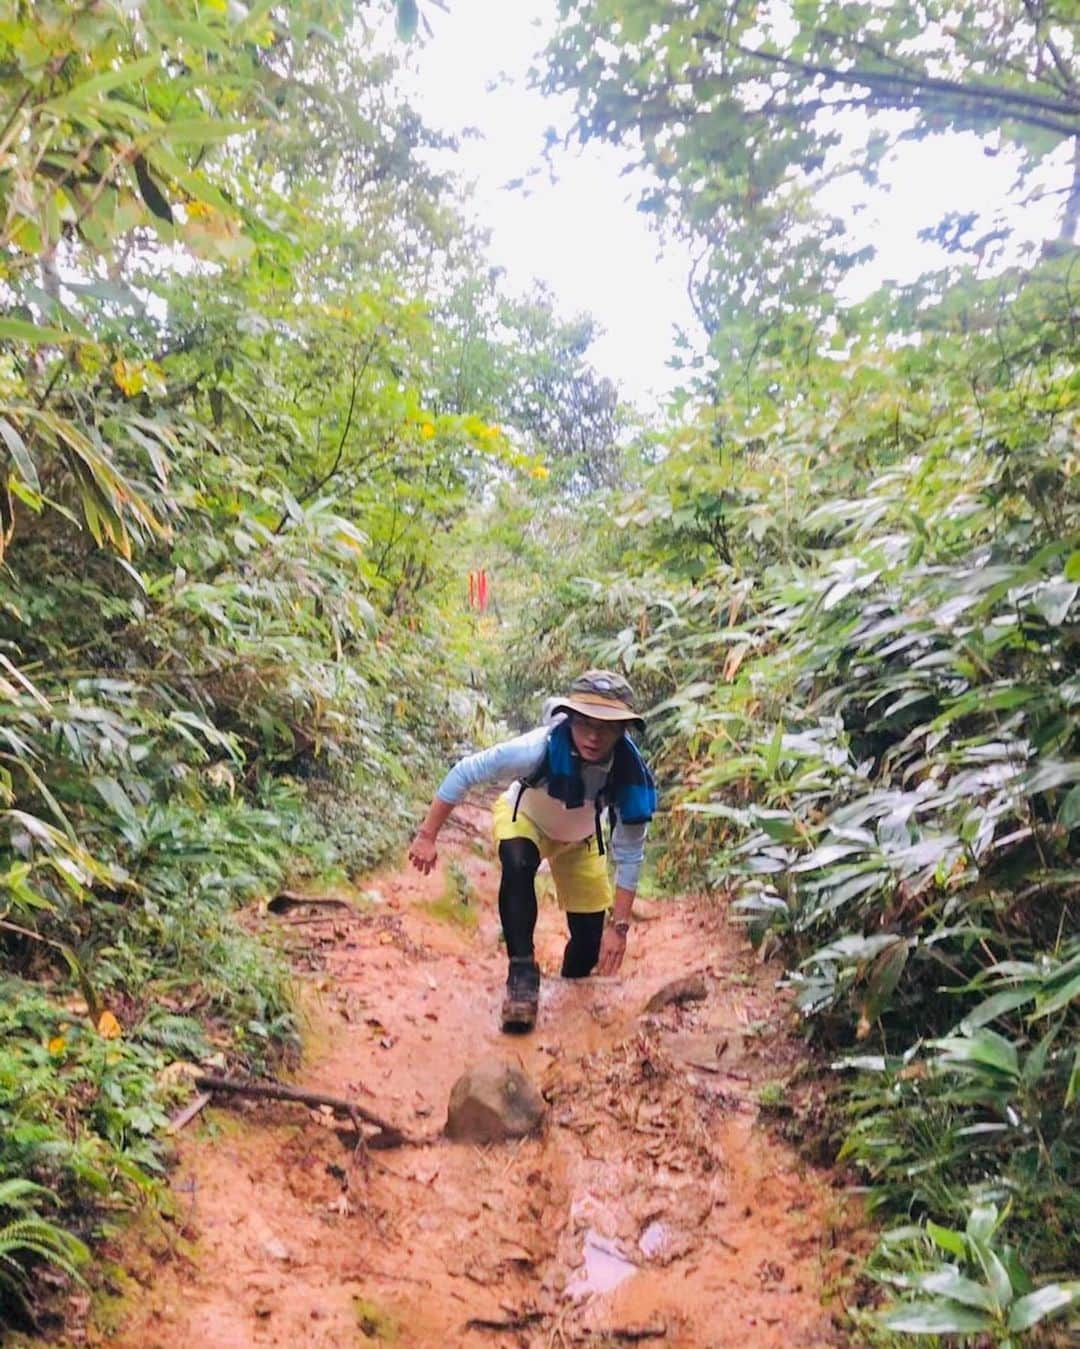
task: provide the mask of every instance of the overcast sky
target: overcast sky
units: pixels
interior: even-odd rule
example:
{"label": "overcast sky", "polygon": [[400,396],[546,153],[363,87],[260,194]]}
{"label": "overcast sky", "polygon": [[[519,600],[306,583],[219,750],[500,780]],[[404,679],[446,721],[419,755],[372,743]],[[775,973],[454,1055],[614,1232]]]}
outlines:
{"label": "overcast sky", "polygon": [[[565,315],[587,310],[597,317],[607,332],[591,353],[598,370],[618,380],[626,395],[643,405],[677,385],[679,376],[666,368],[676,325],[688,328],[696,341],[702,340],[686,296],[689,256],[677,243],[664,249],[644,216],[634,210],[634,179],[623,176],[627,153],[598,144],[555,151],[556,182],[550,182],[542,157],[545,129],[568,123],[569,109],[527,88],[527,70],[556,22],[556,0],[446,0],[448,13],[421,2],[434,36],[409,46],[405,84],[429,124],[454,133],[473,126],[483,134],[464,139],[452,162],[458,175],[475,183],[469,200],[478,220],[491,231],[491,261],[504,268],[514,290],[527,291],[534,277],[548,283]],[[891,171],[892,186],[863,217],[867,238],[876,245],[879,255],[850,282],[851,294],[865,293],[886,278],[907,280],[942,261],[939,250],[917,240],[917,232],[951,210],[991,210],[1004,199],[1014,170],[1006,153],[988,159],[972,134],[902,145]],[[1047,237],[1053,203],[1025,209],[1023,221],[1034,237]],[[532,173],[525,191],[506,186]],[[830,208],[846,204],[842,193],[829,200]]]}

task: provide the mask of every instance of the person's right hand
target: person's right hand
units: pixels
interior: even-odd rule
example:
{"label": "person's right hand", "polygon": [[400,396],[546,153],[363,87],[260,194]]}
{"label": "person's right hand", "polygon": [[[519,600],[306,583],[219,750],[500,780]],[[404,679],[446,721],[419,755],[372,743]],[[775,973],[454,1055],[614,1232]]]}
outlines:
{"label": "person's right hand", "polygon": [[408,856],[411,863],[422,873],[427,874],[433,869],[437,861],[437,851],[435,838],[420,830],[415,836],[409,849]]}

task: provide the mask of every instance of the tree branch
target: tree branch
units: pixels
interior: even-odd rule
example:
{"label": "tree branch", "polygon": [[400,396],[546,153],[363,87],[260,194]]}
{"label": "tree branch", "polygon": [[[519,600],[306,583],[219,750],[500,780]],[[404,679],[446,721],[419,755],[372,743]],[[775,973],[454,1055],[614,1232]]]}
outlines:
{"label": "tree branch", "polygon": [[[1077,119],[1077,125],[1051,124],[1051,128],[1069,136],[1080,134],[1080,104],[1073,100],[1058,100],[982,84],[968,84],[932,77],[918,77],[853,68],[849,70],[793,59],[778,53],[746,47],[740,44],[735,49],[742,55],[806,75],[820,77],[833,84],[861,84],[872,89],[882,89],[899,98],[904,90],[913,99],[929,94],[944,94],[963,101],[979,101],[1041,111]],[[1014,113],[1017,120],[1031,120],[1019,113]],[[705,34],[717,38],[719,34]]]}
{"label": "tree branch", "polygon": [[1077,86],[1072,70],[1060,52],[1049,33],[1042,34],[1040,30],[1046,15],[1038,0],[1023,0],[1024,7],[1035,28],[1036,42],[1044,45],[1054,61],[1055,66],[1068,90],[1075,91]]}
{"label": "tree branch", "polygon": [[394,1146],[415,1141],[397,1127],[361,1105],[336,1097],[295,1088],[276,1082],[252,1083],[210,1075],[200,1075],[194,1078],[194,1085],[202,1090],[245,1096],[254,1099],[291,1101],[313,1108],[325,1106],[349,1118],[359,1132],[359,1120],[372,1125],[381,1131],[382,1137],[374,1141],[376,1146]]}
{"label": "tree branch", "polygon": [[[357,367],[354,356],[350,396],[345,425],[342,431],[334,459],[330,469],[297,497],[298,503],[303,503],[313,496],[334,477],[339,470],[353,418],[359,386],[369,365],[379,340],[379,333],[377,329],[371,339],[361,365]],[[280,533],[289,517],[288,512],[284,512],[274,531],[275,535]]]}

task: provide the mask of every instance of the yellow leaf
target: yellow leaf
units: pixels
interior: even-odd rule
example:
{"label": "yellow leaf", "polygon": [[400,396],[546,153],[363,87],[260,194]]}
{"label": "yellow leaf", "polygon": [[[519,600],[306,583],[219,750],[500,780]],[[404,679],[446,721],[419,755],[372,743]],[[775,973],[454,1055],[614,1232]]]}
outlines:
{"label": "yellow leaf", "polygon": [[55,1036],[48,1041],[47,1048],[50,1055],[60,1055],[64,1053],[67,1046],[67,1042],[65,1036]]}
{"label": "yellow leaf", "polygon": [[723,667],[723,678],[729,683],[733,681],[743,661],[750,649],[750,645],[746,642],[736,646],[729,651]]}
{"label": "yellow leaf", "polygon": [[112,371],[114,379],[119,388],[129,397],[135,396],[144,389],[145,381],[144,371],[141,365],[118,358],[113,364]]}
{"label": "yellow leaf", "polygon": [[121,1037],[123,1033],[121,1025],[114,1014],[110,1010],[105,1010],[100,1014],[97,1024],[98,1033],[104,1038],[113,1039]]}

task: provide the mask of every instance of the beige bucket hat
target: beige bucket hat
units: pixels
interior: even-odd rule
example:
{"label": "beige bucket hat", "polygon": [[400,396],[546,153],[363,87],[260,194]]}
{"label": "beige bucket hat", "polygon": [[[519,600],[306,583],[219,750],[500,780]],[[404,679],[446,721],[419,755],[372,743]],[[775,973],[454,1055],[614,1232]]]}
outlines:
{"label": "beige bucket hat", "polygon": [[634,709],[634,696],[630,684],[618,673],[600,669],[593,669],[585,672],[573,681],[568,695],[557,700],[551,708],[553,714],[562,711],[573,711],[596,720],[632,723],[640,727],[644,727],[644,720]]}

